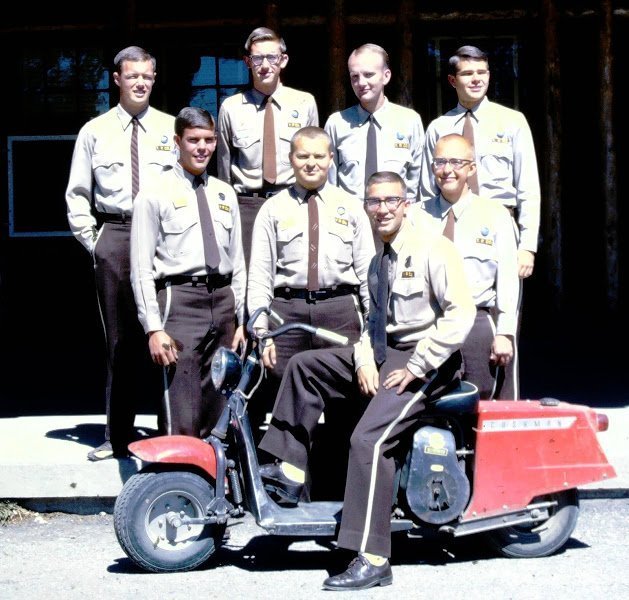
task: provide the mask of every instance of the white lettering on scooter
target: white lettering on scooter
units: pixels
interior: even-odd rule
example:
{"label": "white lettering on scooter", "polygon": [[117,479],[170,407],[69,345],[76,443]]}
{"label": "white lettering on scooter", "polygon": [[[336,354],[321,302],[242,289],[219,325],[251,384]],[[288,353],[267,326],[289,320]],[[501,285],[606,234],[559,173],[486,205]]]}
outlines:
{"label": "white lettering on scooter", "polygon": [[487,420],[483,422],[481,430],[489,432],[496,431],[518,431],[541,430],[568,429],[576,422],[576,416],[567,416],[565,417],[535,419],[528,418],[516,419],[503,419]]}

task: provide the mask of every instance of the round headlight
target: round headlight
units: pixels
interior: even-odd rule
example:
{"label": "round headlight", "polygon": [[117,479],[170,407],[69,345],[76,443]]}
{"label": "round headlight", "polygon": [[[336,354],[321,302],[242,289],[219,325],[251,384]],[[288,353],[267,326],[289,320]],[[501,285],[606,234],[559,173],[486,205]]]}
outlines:
{"label": "round headlight", "polygon": [[237,385],[240,379],[242,367],[241,361],[239,356],[236,352],[224,347],[220,347],[215,353],[212,359],[211,366],[211,376],[212,382],[216,390],[223,391],[232,391]]}

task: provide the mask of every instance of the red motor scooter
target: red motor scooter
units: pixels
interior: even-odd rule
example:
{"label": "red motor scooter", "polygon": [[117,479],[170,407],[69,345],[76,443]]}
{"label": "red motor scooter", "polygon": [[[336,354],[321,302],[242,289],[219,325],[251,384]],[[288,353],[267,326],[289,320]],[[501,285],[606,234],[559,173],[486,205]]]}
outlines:
{"label": "red motor scooter", "polygon": [[[413,537],[435,532],[457,536],[481,533],[500,554],[513,557],[544,557],[565,545],[575,527],[579,510],[577,486],[617,476],[597,441],[597,433],[608,429],[608,418],[590,408],[548,398],[520,401],[482,401],[473,385],[465,382],[427,408],[404,456],[400,456],[391,519],[391,531],[405,531]],[[215,553],[230,522],[250,512],[259,526],[268,533],[281,536],[336,537],[343,505],[337,501],[302,502],[295,506],[284,506],[268,494],[260,475],[254,439],[247,413],[247,403],[263,375],[261,351],[265,341],[297,328],[342,344],[348,341],[335,333],[299,323],[284,324],[257,337],[253,326],[262,309],[253,314],[248,324],[249,337],[256,342],[245,360],[224,347],[213,356],[212,373],[214,385],[227,395],[227,406],[207,440],[186,436],[162,436],[134,442],[129,447],[131,453],[143,462],[143,468],[127,480],[114,506],[114,529],[124,551],[140,568],[155,572],[185,571],[198,567]]]}

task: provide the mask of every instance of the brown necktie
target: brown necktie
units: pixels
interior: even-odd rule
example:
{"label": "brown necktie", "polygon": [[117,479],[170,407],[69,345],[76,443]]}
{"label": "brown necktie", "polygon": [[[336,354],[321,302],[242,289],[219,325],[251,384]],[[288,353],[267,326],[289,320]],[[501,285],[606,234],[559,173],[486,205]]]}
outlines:
{"label": "brown necktie", "polygon": [[[474,133],[472,121],[472,111],[468,109],[466,112],[463,129],[463,137],[470,143],[475,155],[474,140]],[[468,186],[473,193],[478,194],[479,188],[478,184],[477,169],[472,176],[471,174],[467,180]]]}
{"label": "brown necktie", "polygon": [[132,199],[134,199],[139,191],[139,169],[138,146],[138,127],[139,123],[137,117],[132,117],[132,130],[130,150],[131,154],[132,187]]}
{"label": "brown necktie", "polygon": [[207,273],[210,274],[210,271],[217,268],[220,262],[220,257],[213,224],[208,204],[204,189],[204,179],[200,176],[196,176],[194,180],[198,205],[200,223],[202,231],[205,258]]}
{"label": "brown necktie", "polygon": [[448,212],[445,226],[442,234],[450,240],[454,242],[454,233],[455,219],[454,212],[451,206]]}
{"label": "brown necktie", "polygon": [[275,183],[277,177],[275,133],[272,96],[267,96],[264,115],[263,146],[263,177],[265,181],[272,184]]}
{"label": "brown necktie", "polygon": [[389,289],[389,273],[390,255],[391,247],[389,243],[384,243],[383,255],[381,261],[378,274],[378,283],[376,293],[377,306],[371,308],[375,308],[375,316],[373,338],[374,358],[378,367],[386,360],[387,339],[386,328],[387,320]]}
{"label": "brown necktie", "polygon": [[365,195],[368,180],[370,176],[378,170],[377,161],[377,143],[376,128],[373,116],[372,114],[369,118],[369,124],[366,143],[365,168],[365,177],[364,181],[365,189]]}
{"label": "brown necktie", "polygon": [[318,273],[318,256],[319,234],[319,221],[317,201],[316,200],[317,194],[316,190],[309,190],[306,194],[305,198],[308,203],[308,221],[309,225],[308,252],[308,263],[307,290],[319,290]]}

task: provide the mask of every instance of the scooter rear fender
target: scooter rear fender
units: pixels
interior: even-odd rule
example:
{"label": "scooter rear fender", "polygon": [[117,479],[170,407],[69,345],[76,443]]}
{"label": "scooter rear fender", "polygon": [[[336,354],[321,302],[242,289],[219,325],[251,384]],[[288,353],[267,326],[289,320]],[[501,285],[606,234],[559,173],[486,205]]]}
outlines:
{"label": "scooter rear fender", "polygon": [[609,463],[597,439],[598,423],[596,412],[590,407],[562,402],[525,401],[479,401],[474,468],[473,495],[463,516],[465,520],[496,515],[528,505],[534,498],[598,481],[610,479],[616,476],[614,468]]}
{"label": "scooter rear fender", "polygon": [[196,466],[216,479],[216,457],[213,447],[209,444],[196,437],[181,435],[173,435],[171,436],[160,436],[137,441],[132,443],[128,446],[130,452],[144,462],[151,463],[184,464]]}

